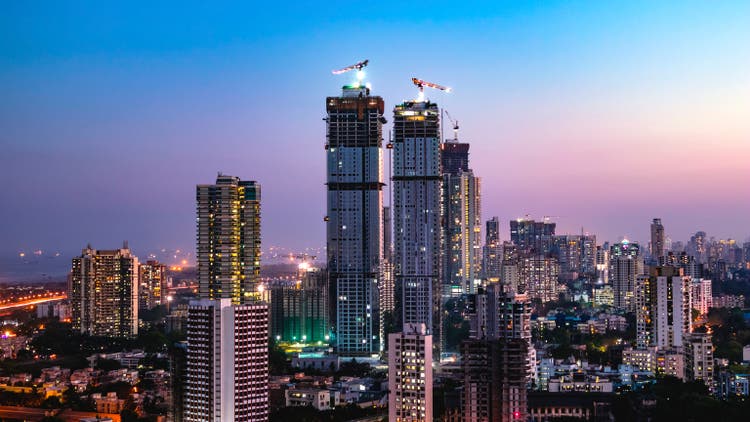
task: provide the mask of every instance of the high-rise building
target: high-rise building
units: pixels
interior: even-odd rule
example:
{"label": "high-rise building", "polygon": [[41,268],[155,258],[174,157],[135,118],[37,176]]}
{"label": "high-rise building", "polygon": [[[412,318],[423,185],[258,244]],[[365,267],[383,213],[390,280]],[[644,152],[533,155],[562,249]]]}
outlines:
{"label": "high-rise building", "polygon": [[614,307],[631,312],[635,311],[634,289],[637,276],[643,274],[644,269],[643,260],[640,251],[640,246],[636,243],[631,243],[626,239],[619,243],[615,244],[611,246],[609,256],[609,281],[612,283],[614,292]]}
{"label": "high-rise building", "polygon": [[383,224],[384,228],[382,274],[379,286],[380,316],[380,338],[387,339],[387,330],[392,328],[390,322],[396,319],[395,311],[396,295],[393,259],[392,224],[391,207],[383,207]]}
{"label": "high-rise building", "polygon": [[188,422],[267,421],[269,412],[268,369],[268,307],[263,303],[232,305],[231,297],[215,300],[204,299],[191,302],[188,308],[187,329],[187,358],[184,385],[184,421]]}
{"label": "high-rise building", "polygon": [[320,343],[327,344],[330,339],[329,306],[328,305],[329,281],[327,271],[324,269],[309,267],[301,268],[301,273],[302,281],[301,285],[303,294],[302,303],[302,340],[310,343]]}
{"label": "high-rise building", "polygon": [[499,237],[499,218],[496,216],[486,221],[485,238],[485,244],[483,249],[482,268],[482,277],[491,282],[499,281],[502,273],[502,262],[503,258],[502,243]]}
{"label": "high-rise building", "polygon": [[383,196],[382,131],[384,104],[382,97],[371,96],[369,88],[358,84],[343,86],[342,96],[326,98],[327,124],[326,156],[327,160],[327,256],[329,281],[336,294],[335,324],[336,328],[336,346],[339,354],[346,357],[369,356],[382,350],[377,311],[381,302],[378,290],[382,269],[381,265],[383,250]]}
{"label": "high-rise building", "polygon": [[689,255],[694,256],[698,263],[703,264],[707,262],[707,254],[708,250],[707,245],[706,232],[702,231],[698,231],[691,237],[687,245],[685,251]]}
{"label": "high-rise building", "polygon": [[650,249],[652,260],[658,261],[660,257],[664,256],[665,250],[665,231],[660,218],[654,218],[650,227],[651,237],[651,251]]}
{"label": "high-rise building", "polygon": [[265,294],[269,298],[270,306],[270,337],[278,341],[290,342],[327,344],[330,337],[328,322],[328,279],[325,271],[311,266],[307,263],[302,263],[300,267],[297,278],[293,280],[273,280],[267,284]]}
{"label": "high-rise building", "polygon": [[269,307],[262,299],[262,290],[259,281],[260,259],[260,185],[253,181],[242,181],[236,177],[219,174],[215,185],[197,185],[197,253],[199,294],[200,300],[191,302],[187,312],[187,344],[184,396],[184,420],[188,422],[238,420],[267,421],[269,409],[268,369]]}
{"label": "high-rise building", "polygon": [[261,187],[256,181],[242,181],[237,177],[219,174],[215,185],[197,185],[197,271],[200,297],[209,299],[230,298],[234,304],[256,302],[259,297],[258,286],[260,271],[261,238],[260,233],[260,213]]}
{"label": "high-rise building", "polygon": [[155,260],[150,260],[139,265],[139,309],[150,309],[166,303],[167,283],[167,269],[166,265],[162,264]]}
{"label": "high-rise building", "polygon": [[432,422],[433,412],[432,335],[428,334],[426,325],[408,323],[403,326],[404,332],[389,334],[388,371],[389,395],[389,421],[414,422]]}
{"label": "high-rise building", "polygon": [[552,248],[556,224],[548,222],[546,219],[543,221],[536,221],[519,218],[515,220],[510,220],[510,232],[511,240],[519,249],[524,254],[540,254],[544,255],[549,254]]}
{"label": "high-rise building", "polygon": [[440,144],[441,152],[443,181],[442,185],[443,223],[443,238],[444,244],[442,273],[443,277],[442,288],[444,297],[453,297],[476,292],[476,287],[480,279],[481,249],[481,224],[480,179],[474,176],[473,171],[468,168],[468,158],[469,144],[452,140]]}
{"label": "high-rise building", "polygon": [[674,267],[652,267],[650,275],[639,275],[636,280],[635,290],[636,312],[637,346],[641,349],[652,346],[656,346],[661,349],[669,349],[683,347],[684,337],[692,331],[691,313],[691,278],[683,275],[682,269]]}
{"label": "high-rise building", "polygon": [[89,244],[79,257],[73,257],[68,296],[71,304],[72,326],[75,331],[94,336],[127,337],[137,336],[138,329],[138,258],[131,254],[126,242],[122,249],[110,250],[95,250]]}
{"label": "high-rise building", "polygon": [[470,339],[462,342],[461,348],[462,360],[462,371],[464,386],[461,397],[463,413],[461,420],[475,422],[506,422],[526,420],[527,406],[527,364],[526,360],[528,344],[525,340],[516,339],[502,340]]}
{"label": "high-rise building", "polygon": [[559,271],[559,265],[556,258],[542,255],[532,255],[521,259],[520,264],[520,274],[519,293],[526,292],[531,299],[539,299],[543,302],[558,300],[557,290]]}
{"label": "high-rise building", "polygon": [[439,110],[437,104],[427,101],[407,101],[396,106],[394,112],[393,159],[393,209],[395,254],[394,258],[396,286],[402,291],[401,306],[403,324],[418,323],[426,324],[428,332],[439,338],[441,293],[439,287],[441,259],[441,173],[439,123]]}
{"label": "high-rise building", "polygon": [[596,274],[598,283],[609,284],[609,246],[607,242],[602,245],[596,245]]}
{"label": "high-rise building", "polygon": [[707,386],[710,392],[713,392],[714,388],[713,371],[714,373],[714,363],[712,337],[710,332],[693,332],[686,339],[684,350],[685,356],[685,378],[689,381],[703,381]]}

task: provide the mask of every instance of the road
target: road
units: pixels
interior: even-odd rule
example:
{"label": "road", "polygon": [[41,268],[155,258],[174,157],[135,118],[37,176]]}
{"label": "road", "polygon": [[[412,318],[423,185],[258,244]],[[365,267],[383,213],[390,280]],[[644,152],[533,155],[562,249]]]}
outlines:
{"label": "road", "polygon": [[16,308],[29,306],[52,301],[56,301],[66,299],[68,295],[62,294],[61,295],[32,299],[0,305],[0,312]]}
{"label": "road", "polygon": [[45,409],[17,407],[13,406],[0,406],[0,420],[4,420],[8,419],[12,420],[33,421],[41,420],[45,416],[45,412],[56,412]]}

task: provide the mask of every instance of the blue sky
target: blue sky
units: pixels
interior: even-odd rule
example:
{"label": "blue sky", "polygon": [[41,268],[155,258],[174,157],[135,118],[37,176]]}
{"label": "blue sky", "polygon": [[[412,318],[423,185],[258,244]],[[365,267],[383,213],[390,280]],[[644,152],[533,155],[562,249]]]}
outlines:
{"label": "blue sky", "polygon": [[623,235],[645,240],[650,218],[661,216],[672,238],[683,239],[698,229],[720,237],[746,238],[750,233],[750,199],[746,181],[750,179],[750,47],[750,3],[741,1],[515,2],[464,3],[446,2],[413,3],[387,2],[260,3],[210,4],[189,2],[105,4],[90,2],[7,4],[0,20],[0,148],[0,181],[9,189],[0,208],[0,250],[39,248],[75,250],[90,242],[99,247],[115,246],[127,237],[134,248],[169,247],[192,248],[194,241],[194,185],[213,181],[217,170],[262,182],[264,193],[264,245],[323,246],[324,96],[336,95],[347,76],[332,76],[329,70],[369,58],[368,78],[375,93],[384,96],[387,108],[415,94],[409,78],[416,76],[455,87],[453,94],[429,94],[462,123],[461,138],[472,142],[472,167],[483,179],[483,216],[499,215],[503,221],[523,215],[557,215],[560,231],[587,230],[612,241]]}

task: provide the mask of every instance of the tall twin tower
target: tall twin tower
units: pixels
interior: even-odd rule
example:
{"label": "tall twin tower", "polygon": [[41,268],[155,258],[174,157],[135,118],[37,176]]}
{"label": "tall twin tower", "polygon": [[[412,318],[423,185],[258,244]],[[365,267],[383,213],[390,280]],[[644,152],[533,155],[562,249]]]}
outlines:
{"label": "tall twin tower", "polygon": [[[382,97],[370,95],[370,88],[357,83],[344,86],[340,96],[326,98],[327,146],[327,255],[330,284],[335,294],[335,335],[338,352],[343,356],[370,356],[383,350],[384,343],[381,312],[393,311],[396,332],[411,324],[424,324],[428,334],[439,335],[441,294],[447,290],[441,284],[450,283],[441,268],[446,268],[443,251],[446,231],[443,222],[443,165],[441,161],[440,112],[438,105],[427,100],[406,101],[394,108],[392,150],[392,219],[383,208],[383,146],[384,102]],[[392,229],[393,255],[389,260],[391,245],[385,244],[391,237]],[[473,262],[480,262],[474,256],[474,248],[470,248]],[[465,149],[468,160],[468,144]]]}

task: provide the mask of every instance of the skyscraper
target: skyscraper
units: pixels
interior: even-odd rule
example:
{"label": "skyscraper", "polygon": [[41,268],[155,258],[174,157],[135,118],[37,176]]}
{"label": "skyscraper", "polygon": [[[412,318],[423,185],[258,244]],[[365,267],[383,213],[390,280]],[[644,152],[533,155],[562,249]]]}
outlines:
{"label": "skyscraper", "polygon": [[451,140],[440,144],[441,152],[443,181],[442,185],[443,223],[443,277],[442,288],[444,297],[457,296],[476,292],[476,284],[479,280],[481,259],[480,251],[481,245],[480,233],[481,225],[480,179],[474,176],[473,171],[468,168],[468,158],[469,144]]}
{"label": "skyscraper", "polygon": [[187,329],[187,366],[184,383],[184,418],[185,422],[267,421],[269,410],[268,373],[268,307],[263,303],[232,305],[232,298],[193,300],[188,308]]}
{"label": "skyscraper", "polygon": [[189,304],[187,322],[187,346],[184,395],[184,421],[197,421],[250,420],[260,422],[267,421],[269,408],[268,383],[268,356],[269,312],[268,305],[262,301],[259,287],[260,253],[260,185],[253,181],[242,181],[236,177],[219,174],[215,185],[197,185],[197,252],[199,295],[201,299]]}
{"label": "skyscraper", "polygon": [[611,246],[609,256],[609,281],[612,283],[614,292],[614,307],[622,309],[631,312],[635,311],[634,289],[637,276],[643,274],[644,267],[639,245],[636,243],[631,243],[626,239],[619,243],[615,244]]}
{"label": "skyscraper", "polygon": [[439,121],[439,110],[437,104],[427,101],[407,101],[396,106],[394,111],[393,164],[393,209],[395,254],[394,258],[396,281],[402,292],[402,320],[403,324],[416,323],[426,324],[429,333],[438,335],[440,324],[440,291],[439,287],[441,256],[440,214],[441,188]]}
{"label": "skyscraper", "polygon": [[234,304],[255,302],[259,298],[258,285],[260,270],[261,239],[260,234],[260,213],[261,187],[256,181],[242,181],[237,177],[219,174],[215,185],[197,185],[197,268],[200,297],[209,299],[230,298]]}
{"label": "skyscraper", "polygon": [[347,357],[372,355],[382,350],[376,310],[380,303],[378,288],[381,272],[383,228],[382,213],[383,200],[382,133],[384,102],[380,96],[371,96],[369,88],[355,84],[343,86],[342,96],[326,98],[327,122],[326,156],[327,160],[327,254],[329,280],[336,293],[336,343],[339,354]]}
{"label": "skyscraper", "polygon": [[74,330],[89,335],[119,337],[132,337],[138,334],[138,260],[130,251],[126,243],[121,249],[109,250],[95,250],[89,244],[79,257],[73,258],[70,283],[68,295],[72,310],[72,326]]}
{"label": "skyscraper", "polygon": [[502,244],[499,237],[499,218],[496,216],[486,221],[485,238],[485,244],[483,248],[482,267],[482,277],[492,281],[497,281],[501,278],[502,262],[503,259]]}
{"label": "skyscraper", "polygon": [[406,323],[403,328],[403,332],[389,334],[388,369],[389,397],[389,421],[414,422],[427,422],[432,421],[433,408],[432,343],[432,335],[427,334],[427,328],[424,323],[418,324]]}
{"label": "skyscraper", "polygon": [[664,256],[665,252],[665,231],[660,218],[654,218],[650,227],[651,239],[651,251],[650,249],[652,260],[658,262],[660,257]]}
{"label": "skyscraper", "polygon": [[655,345],[661,349],[668,349],[682,347],[685,337],[692,331],[691,314],[691,282],[690,277],[684,276],[682,269],[670,266],[652,268],[649,275],[641,275],[637,277],[635,289],[636,311],[637,346],[641,349]]}
{"label": "skyscraper", "polygon": [[[394,276],[393,253],[391,208],[383,206],[383,211],[383,251],[382,276],[379,285],[380,309],[380,338],[387,340],[386,329],[392,328],[387,322],[394,321],[396,309],[395,310],[396,293]],[[388,345],[383,345],[384,349]]]}

